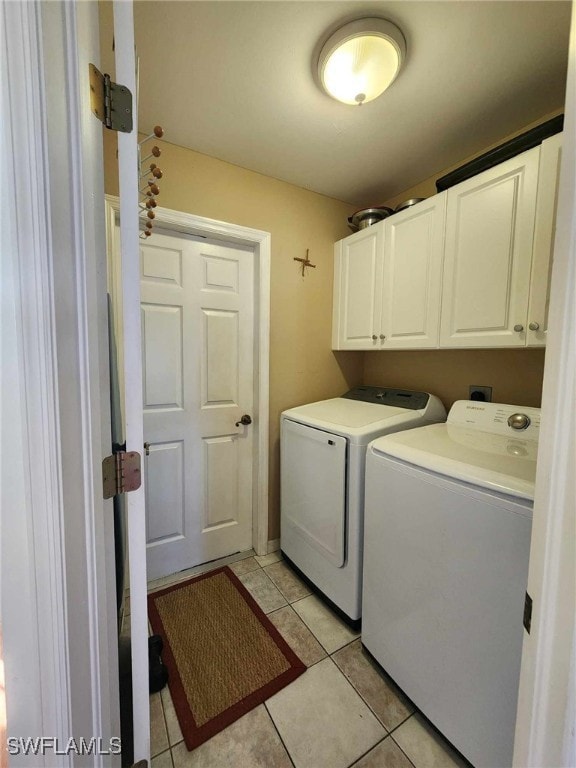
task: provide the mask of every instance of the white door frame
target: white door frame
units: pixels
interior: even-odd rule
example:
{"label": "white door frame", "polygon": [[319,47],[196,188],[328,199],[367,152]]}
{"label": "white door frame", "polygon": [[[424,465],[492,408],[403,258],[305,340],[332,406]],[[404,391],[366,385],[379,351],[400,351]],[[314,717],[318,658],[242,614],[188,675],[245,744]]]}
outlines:
{"label": "white door frame", "polygon": [[[270,325],[270,269],[271,235],[267,232],[164,208],[156,207],[155,212],[155,226],[171,232],[198,236],[249,247],[253,249],[255,261],[255,345],[254,412],[256,459],[254,463],[253,486],[254,490],[252,547],[258,555],[268,554],[269,418],[269,347]],[[117,197],[106,195],[106,217],[108,229],[119,219],[119,201]],[[119,295],[120,275],[113,265],[111,271],[113,280],[112,295],[116,317],[120,317]],[[114,239],[108,231],[108,248],[115,248]]]}
{"label": "white door frame", "polygon": [[[63,750],[70,736],[101,737],[105,749],[111,736],[119,736],[119,714],[112,504],[102,499],[101,461],[110,448],[109,392],[105,276],[102,263],[104,232],[102,128],[90,110],[87,57],[99,65],[97,5],[93,3],[34,2],[0,4],[2,51],[1,151],[8,165],[9,184],[2,191],[2,207],[7,219],[1,251],[2,364],[2,409],[1,602],[9,737],[52,737]],[[10,765],[119,766],[119,756],[61,754],[55,758],[53,742],[35,757],[10,757]]]}
{"label": "white door frame", "polygon": [[576,570],[575,483],[576,387],[576,19],[573,6],[557,220],[546,349],[542,407],[542,420],[537,469],[528,588],[533,604],[531,633],[524,634],[514,758],[514,766],[548,768],[576,766]]}

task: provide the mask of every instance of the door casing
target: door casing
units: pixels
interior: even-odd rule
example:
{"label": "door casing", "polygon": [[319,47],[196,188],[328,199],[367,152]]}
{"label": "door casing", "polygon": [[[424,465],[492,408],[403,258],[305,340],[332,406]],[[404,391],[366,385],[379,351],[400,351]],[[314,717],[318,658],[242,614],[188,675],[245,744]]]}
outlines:
{"label": "door casing", "polygon": [[[254,407],[255,423],[253,486],[254,490],[253,507],[253,524],[252,547],[258,555],[268,554],[268,486],[269,446],[269,347],[270,325],[270,269],[271,235],[267,232],[173,210],[157,207],[155,211],[155,226],[173,234],[178,233],[198,236],[249,247],[254,251],[255,269],[255,317],[254,321],[255,335]],[[107,241],[109,266],[110,289],[116,317],[121,317],[121,297],[120,293],[121,277],[118,267],[118,260],[112,257],[116,246],[113,229],[119,215],[119,201],[117,197],[106,195]],[[117,338],[122,338],[122,330],[117,328]]]}

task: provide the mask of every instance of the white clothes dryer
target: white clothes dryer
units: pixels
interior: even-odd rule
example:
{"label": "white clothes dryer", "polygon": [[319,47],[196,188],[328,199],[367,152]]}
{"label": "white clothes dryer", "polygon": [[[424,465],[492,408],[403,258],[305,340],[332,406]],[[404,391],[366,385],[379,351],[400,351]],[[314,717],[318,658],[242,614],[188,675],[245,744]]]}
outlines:
{"label": "white clothes dryer", "polygon": [[460,400],[451,407],[447,422],[377,439],[369,446],[366,463],[366,482],[362,644],[422,712],[473,765],[509,767],[512,762],[528,568],[540,409]]}
{"label": "white clothes dryer", "polygon": [[427,393],[379,387],[359,386],[340,397],[288,409],[281,415],[281,549],[284,556],[316,591],[320,592],[344,619],[354,626],[358,626],[361,615],[362,553],[365,455],[368,443],[377,436],[445,420],[446,411],[438,398]]}

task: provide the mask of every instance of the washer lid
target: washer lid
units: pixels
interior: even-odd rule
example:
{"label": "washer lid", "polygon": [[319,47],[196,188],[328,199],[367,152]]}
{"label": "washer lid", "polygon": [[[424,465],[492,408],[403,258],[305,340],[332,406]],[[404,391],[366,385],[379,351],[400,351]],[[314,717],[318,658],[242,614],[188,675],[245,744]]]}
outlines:
{"label": "washer lid", "polygon": [[375,456],[391,456],[432,471],[469,483],[521,498],[532,500],[534,496],[537,450],[537,442],[517,436],[505,436],[447,423],[431,425],[379,438],[372,443],[371,450]]}
{"label": "washer lid", "polygon": [[357,401],[340,397],[300,406],[284,411],[282,416],[301,423],[348,437],[354,443],[366,443],[383,433],[405,429],[407,425],[419,426],[436,418],[444,418],[444,415],[432,416],[428,415],[424,418],[425,411]]}

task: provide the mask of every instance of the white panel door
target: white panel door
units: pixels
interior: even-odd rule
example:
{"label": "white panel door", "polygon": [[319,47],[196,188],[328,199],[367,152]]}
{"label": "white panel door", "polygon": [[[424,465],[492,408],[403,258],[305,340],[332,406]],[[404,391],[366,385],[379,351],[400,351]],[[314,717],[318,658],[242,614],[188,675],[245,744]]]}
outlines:
{"label": "white panel door", "polygon": [[375,325],[380,316],[381,308],[381,295],[380,288],[384,240],[383,222],[379,222],[335,244],[334,287],[333,349],[367,349],[379,347]]}
{"label": "white panel door", "polygon": [[440,342],[442,347],[479,347],[524,346],[526,342],[526,325],[540,148],[536,147],[448,190],[446,236]]}
{"label": "white panel door", "polygon": [[386,251],[384,261],[382,289],[382,317],[378,330],[382,349],[432,348],[438,346],[446,201],[447,193],[443,193],[395,215],[385,221]]}
{"label": "white panel door", "polygon": [[236,424],[244,414],[253,416],[253,348],[254,254],[249,248],[157,233],[141,245],[141,300],[143,359],[144,434],[149,453],[146,462],[148,579],[154,579],[252,547],[253,426]]}

